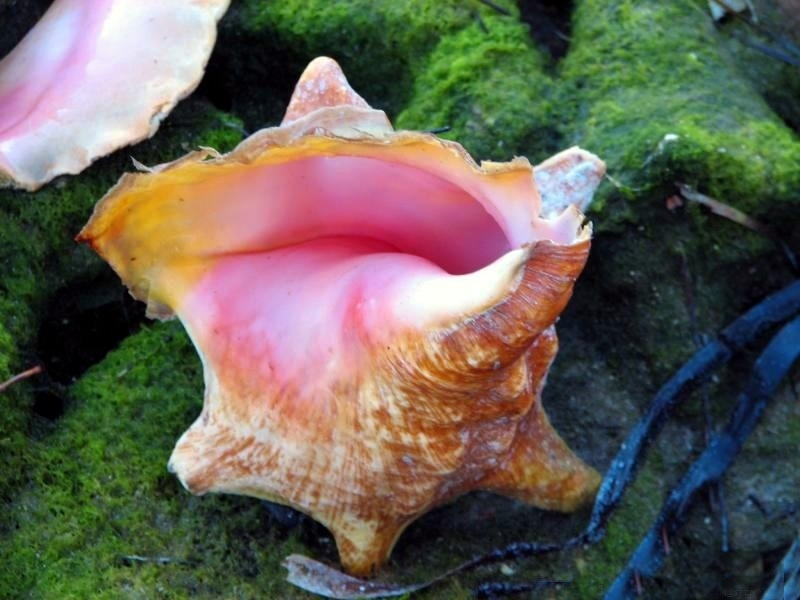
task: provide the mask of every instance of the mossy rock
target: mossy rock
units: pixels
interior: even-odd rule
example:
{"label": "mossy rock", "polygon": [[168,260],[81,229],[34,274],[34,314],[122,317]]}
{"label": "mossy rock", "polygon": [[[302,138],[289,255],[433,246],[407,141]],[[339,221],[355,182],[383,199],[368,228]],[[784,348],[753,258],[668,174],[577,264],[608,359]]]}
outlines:
{"label": "mossy rock", "polygon": [[[589,0],[577,3],[573,21],[571,50],[560,66],[563,100],[560,118],[566,141],[592,149],[605,159],[616,185],[603,188],[596,208],[602,210],[612,198],[635,202],[665,194],[679,180],[755,216],[773,216],[797,209],[800,198],[800,141],[761,97],[722,46],[722,40],[703,8],[704,4],[685,0],[669,3]],[[601,227],[620,218],[637,218],[635,211],[611,210],[598,220]]]}
{"label": "mossy rock", "polygon": [[495,18],[485,23],[474,23],[454,34],[443,38],[420,67],[413,84],[414,95],[396,120],[396,127],[406,129],[429,129],[433,127],[450,127],[441,136],[459,141],[476,158],[503,161],[526,153],[532,160],[543,159],[557,151],[551,96],[554,84],[545,72],[546,58],[533,46],[528,29],[516,20]]}
{"label": "mossy rock", "polygon": [[201,503],[190,498],[165,468],[166,458],[182,428],[197,414],[202,396],[202,377],[191,344],[178,324],[161,324],[147,327],[129,339],[71,388],[74,404],[51,432],[37,440],[30,451],[29,482],[14,502],[13,527],[6,535],[1,552],[0,588],[15,597],[46,598],[154,598],[222,597],[234,590],[250,598],[281,590],[280,597],[304,597],[278,585],[281,556],[299,547],[292,537],[277,539],[268,525],[267,514],[256,500],[216,497]]}
{"label": "mossy rock", "polygon": [[243,117],[248,128],[256,129],[279,121],[298,75],[310,60],[319,55],[331,56],[340,63],[353,87],[374,106],[394,115],[406,105],[414,87],[414,75],[431,50],[442,38],[471,24],[480,15],[491,16],[491,11],[472,2],[426,0],[413,2],[373,2],[369,0],[350,0],[339,2],[320,0],[275,3],[258,0],[246,0],[232,8],[221,24],[220,39],[210,63],[211,77],[215,91],[229,108]]}
{"label": "mossy rock", "polygon": [[[150,141],[100,160],[79,177],[62,177],[34,194],[0,189],[0,381],[34,365],[44,363],[46,374],[12,387],[4,398],[4,414],[0,422],[0,443],[5,451],[0,454],[0,465],[4,474],[0,496],[8,498],[24,476],[28,458],[27,436],[37,436],[42,426],[41,415],[56,416],[70,403],[67,387],[79,373],[62,368],[64,363],[81,364],[80,372],[104,356],[110,347],[69,325],[69,319],[87,318],[76,324],[83,326],[91,322],[92,332],[108,328],[110,324],[98,322],[107,314],[109,307],[121,307],[126,293],[104,263],[86,248],[75,243],[74,238],[90,214],[96,202],[130,166],[131,154],[145,164],[155,164],[172,159],[199,145],[215,144],[229,150],[241,137],[241,123],[202,102],[189,101],[176,110],[169,124],[164,124],[158,142]],[[55,315],[63,315],[63,322],[47,323]],[[51,354],[46,349],[53,345],[59,348],[59,354]],[[64,331],[79,335],[74,340],[64,336]],[[126,333],[136,329],[133,321]]]}
{"label": "mossy rock", "polygon": [[[606,159],[609,175],[590,214],[596,233],[591,260],[559,325],[562,351],[549,377],[543,400],[554,423],[573,447],[602,470],[661,382],[708,337],[746,308],[796,275],[774,241],[692,204],[671,212],[664,206],[678,180],[766,222],[789,249],[800,244],[800,142],[790,126],[797,102],[774,91],[786,69],[766,69],[760,79],[747,72],[726,26],[714,27],[702,1],[576,0],[567,52],[560,60],[531,40],[516,5],[501,1],[508,15],[475,0],[392,2],[345,1],[277,2],[235,1],[220,26],[219,40],[202,86],[164,121],[153,139],[100,160],[81,175],[61,178],[34,194],[0,190],[0,381],[42,360],[49,373],[16,385],[0,396],[0,470],[4,509],[0,524],[0,596],[39,598],[307,598],[283,581],[282,558],[294,551],[336,561],[329,534],[308,520],[291,530],[254,499],[221,496],[192,498],[165,469],[174,441],[199,413],[202,397],[201,365],[178,324],[143,324],[136,314],[100,348],[93,331],[111,328],[108,311],[132,311],[116,278],[98,258],[72,241],[96,202],[130,165],[130,155],[146,165],[169,161],[200,145],[229,150],[246,131],[278,123],[299,72],[312,57],[323,53],[339,60],[357,92],[405,128],[451,127],[443,136],[462,142],[478,160],[528,155],[534,163],[574,143]],[[724,557],[718,548],[716,515],[699,505],[684,532],[671,541],[673,556],[655,582],[666,599],[756,585],[743,568],[784,547],[794,531],[753,512],[752,493],[777,513],[800,485],[796,455],[799,417],[788,392],[783,389],[731,474],[728,502],[736,551]],[[623,565],[693,452],[703,447],[704,414],[697,399],[676,410],[599,545],[576,552],[478,571],[417,595],[421,598],[466,598],[481,579],[571,579],[558,598],[598,597]],[[486,494],[476,493],[419,520],[402,537],[384,575],[395,580],[418,581],[495,546],[522,539],[544,541],[564,539],[584,526],[587,512],[566,516],[541,512]],[[742,361],[709,390],[712,418],[724,420],[749,365]],[[68,338],[75,332],[75,344],[95,345],[81,370],[53,377],[69,346],[46,353],[43,338]],[[48,396],[61,404],[55,415],[41,408]],[[78,330],[57,324],[64,320],[82,323]],[[757,544],[741,544],[757,529]]]}

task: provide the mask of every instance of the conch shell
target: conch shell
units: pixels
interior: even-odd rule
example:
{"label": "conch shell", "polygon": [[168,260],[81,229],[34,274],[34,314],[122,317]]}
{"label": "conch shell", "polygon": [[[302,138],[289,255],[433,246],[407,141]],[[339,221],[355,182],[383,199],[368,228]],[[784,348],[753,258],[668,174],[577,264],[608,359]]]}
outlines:
{"label": "conch shell", "polygon": [[33,191],[59,174],[80,172],[94,160],[122,146],[139,141],[154,134],[160,122],[181,98],[189,94],[199,83],[216,38],[216,24],[227,8],[230,0],[204,0],[200,3],[179,0],[55,0],[42,18],[13,51],[0,62],[0,186],[11,185]]}
{"label": "conch shell", "polygon": [[151,317],[180,317],[201,356],[206,387],[203,413],[179,440],[168,465],[192,493],[221,492],[250,495],[295,507],[325,525],[334,535],[345,570],[366,575],[384,562],[404,528],[425,512],[470,490],[492,490],[550,510],[571,511],[593,498],[599,475],[574,455],[550,425],[540,403],[540,393],[558,345],[554,325],[590,252],[590,228],[570,201],[572,190],[585,195],[586,181],[599,182],[605,166],[593,155],[574,148],[545,163],[540,174],[548,181],[548,206],[568,206],[551,220],[540,218],[540,200],[527,159],[476,165],[459,145],[422,132],[394,131],[383,112],[372,109],[351,89],[335,61],[320,57],[310,64],[297,86],[282,125],[257,132],[225,157],[204,149],[145,173],[125,175],[98,205],[79,237],[110,263],[135,296],[147,303]]}

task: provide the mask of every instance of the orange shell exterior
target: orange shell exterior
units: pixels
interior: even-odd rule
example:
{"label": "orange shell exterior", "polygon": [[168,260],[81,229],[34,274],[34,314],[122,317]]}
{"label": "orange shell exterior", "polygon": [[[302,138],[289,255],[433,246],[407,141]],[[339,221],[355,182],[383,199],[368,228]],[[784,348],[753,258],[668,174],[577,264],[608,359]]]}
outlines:
{"label": "orange shell exterior", "polygon": [[[457,328],[398,339],[384,351],[376,351],[364,376],[329,392],[349,402],[338,404],[335,416],[288,410],[260,414],[245,408],[235,399],[243,390],[216,389],[199,420],[180,438],[169,464],[192,493],[225,492],[254,496],[292,506],[325,525],[334,535],[344,569],[354,575],[368,575],[387,560],[395,542],[407,525],[433,508],[472,490],[494,491],[546,509],[570,512],[593,500],[600,475],[577,458],[551,426],[541,404],[540,393],[558,345],[553,322],[564,307],[589,250],[588,240],[565,248],[543,241],[533,248],[517,289],[507,301]],[[287,461],[280,446],[296,443],[310,450]],[[268,443],[258,440],[267,431],[279,441]]]}

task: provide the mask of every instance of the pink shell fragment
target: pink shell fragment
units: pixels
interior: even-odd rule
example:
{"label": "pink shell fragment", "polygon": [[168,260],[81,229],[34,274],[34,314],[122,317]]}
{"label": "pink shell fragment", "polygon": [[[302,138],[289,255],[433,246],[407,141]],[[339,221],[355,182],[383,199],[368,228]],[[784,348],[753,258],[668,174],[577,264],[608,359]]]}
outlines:
{"label": "pink shell fragment", "polygon": [[216,37],[216,23],[228,7],[229,0],[56,0],[40,21],[8,56],[0,62],[0,185],[11,185],[33,191],[60,174],[80,172],[94,160],[120,147],[153,136],[160,122],[180,99],[188,95],[199,83]]}

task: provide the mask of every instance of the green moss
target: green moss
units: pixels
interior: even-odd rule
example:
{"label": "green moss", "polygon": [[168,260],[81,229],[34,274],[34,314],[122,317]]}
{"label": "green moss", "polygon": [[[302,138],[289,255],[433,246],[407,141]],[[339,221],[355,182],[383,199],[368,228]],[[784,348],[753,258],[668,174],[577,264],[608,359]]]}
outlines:
{"label": "green moss", "polygon": [[492,20],[485,30],[477,23],[441,40],[418,73],[413,86],[414,94],[406,108],[397,116],[396,127],[404,129],[426,129],[448,125],[451,130],[441,135],[461,142],[476,159],[508,160],[516,155],[525,154],[532,158],[544,158],[556,150],[550,96],[552,81],[543,73],[544,59],[532,46],[527,27],[510,18]]}
{"label": "green moss", "polygon": [[204,101],[190,98],[180,104],[163,124],[159,136],[132,149],[129,153],[141,161],[147,160],[146,165],[174,160],[189,151],[202,147],[209,147],[223,153],[232,150],[242,139],[245,135],[244,125],[241,119],[229,113],[216,109]]}
{"label": "green moss", "polygon": [[319,55],[330,55],[339,60],[355,88],[378,107],[399,108],[411,88],[413,67],[420,62],[441,37],[473,21],[470,9],[461,2],[397,2],[375,3],[368,0],[354,0],[346,2],[315,1],[279,2],[250,1],[245,3],[245,18],[252,28],[273,33],[281,47],[290,51],[301,68],[309,59]]}
{"label": "green moss", "polygon": [[[263,77],[272,83],[279,82],[290,90],[299,73],[313,56],[330,55],[339,61],[354,88],[373,105],[396,115],[398,128],[429,129],[450,125],[451,131],[445,135],[461,142],[478,157],[502,160],[525,151],[543,157],[556,148],[549,98],[551,84],[542,71],[544,60],[531,43],[528,28],[515,17],[504,16],[476,2],[429,2],[376,3],[363,0],[344,2],[290,2],[272,3],[250,0],[231,13],[223,27],[237,30],[236,43],[247,35],[248,44],[258,48],[258,64],[251,64],[246,57],[231,58],[223,44],[217,57],[231,73],[243,69],[249,79],[264,71]],[[264,100],[265,93],[255,99],[263,106],[252,106],[252,99],[234,96],[231,100],[239,113],[245,114],[250,128],[263,126],[267,120],[279,118],[286,98]]]}
{"label": "green moss", "polygon": [[620,571],[627,563],[631,555],[649,529],[656,515],[663,496],[663,483],[651,469],[644,469],[639,474],[610,520],[603,538],[598,544],[586,548],[576,560],[577,571],[573,586],[566,588],[564,598],[597,598],[601,597]]}
{"label": "green moss", "polygon": [[[24,477],[25,451],[27,440],[27,416],[30,410],[31,400],[26,384],[16,384],[0,395],[2,406],[0,413],[0,501],[5,502],[10,499],[11,493]],[[15,341],[5,328],[0,323],[0,382],[6,381],[17,371],[18,359]],[[0,310],[10,303],[0,300]],[[4,529],[0,519],[0,537]]]}
{"label": "green moss", "polygon": [[[599,345],[607,350],[609,361],[631,381],[642,381],[642,366],[659,382],[694,350],[694,336],[714,332],[756,299],[749,290],[772,290],[788,276],[786,265],[776,266],[774,241],[692,203],[671,214],[664,202],[677,192],[676,182],[682,182],[773,225],[784,240],[797,239],[796,214],[800,200],[800,142],[766,104],[722,48],[705,10],[697,2],[614,1],[584,0],[576,3],[569,53],[558,67],[559,85],[554,104],[565,145],[577,144],[599,155],[607,163],[610,180],[601,187],[591,213],[597,235],[587,270],[579,284],[591,290],[581,315]],[[631,346],[620,354],[620,341]],[[740,275],[747,269],[749,281]]]}
{"label": "green moss", "polygon": [[[96,201],[111,187],[123,172],[132,170],[131,155],[148,165],[172,160],[201,145],[211,145],[223,150],[228,149],[241,138],[241,123],[201,102],[186,101],[163,123],[158,137],[100,160],[78,177],[62,177],[34,193],[6,189],[0,190],[0,343],[0,380],[42,361],[36,346],[42,319],[49,302],[58,302],[60,290],[77,281],[90,281],[108,268],[89,249],[74,242],[74,237],[89,217]],[[0,487],[0,497],[11,497],[24,472],[28,459],[27,436],[32,434],[33,383],[25,382],[15,386],[4,397],[4,413],[0,421],[0,470],[4,475]],[[86,293],[89,297],[93,292],[87,283]]]}
{"label": "green moss", "polygon": [[[14,597],[49,598],[214,598],[228,595],[254,597],[303,597],[282,584],[281,558],[300,548],[294,535],[280,539],[276,530],[265,527],[266,513],[257,500],[229,497],[192,498],[166,470],[166,461],[178,435],[199,413],[202,396],[202,378],[193,348],[177,323],[155,325],[130,338],[72,387],[75,402],[53,433],[34,446],[29,485],[11,506],[11,531],[0,551],[0,589]],[[130,562],[124,556],[169,557],[168,564]]]}
{"label": "green moss", "polygon": [[[66,280],[91,262],[88,252],[78,249],[72,240],[79,223],[91,209],[91,189],[99,196],[104,186],[96,182],[92,184],[74,181],[73,185],[56,186],[36,194],[0,190],[0,276],[0,382],[15,373],[41,363],[35,346],[41,317],[48,298]],[[34,404],[33,388],[42,378],[38,377],[33,380],[17,383],[1,396],[3,407],[0,423],[0,497],[9,500],[24,479],[30,458],[29,436],[35,423],[31,412]],[[0,516],[0,531],[6,531],[6,522]]]}
{"label": "green moss", "polygon": [[[693,1],[648,2],[584,0],[578,3],[574,17],[571,49],[560,70],[564,81],[561,119],[566,139],[594,151],[607,161],[610,175],[623,187],[626,199],[662,197],[679,180],[749,213],[765,215],[776,205],[789,202],[796,206],[800,199],[800,144],[794,134],[779,120],[721,49],[709,18]],[[615,210],[604,212],[600,227],[631,216],[629,212]],[[601,190],[599,207],[620,194],[612,185]]]}
{"label": "green moss", "polygon": [[319,55],[331,56],[341,64],[351,84],[369,103],[393,116],[403,109],[414,92],[416,74],[426,67],[428,55],[442,39],[480,21],[491,34],[499,21],[510,19],[477,2],[418,0],[411,2],[373,2],[369,0],[264,2],[260,0],[248,0],[233,5],[221,25],[220,41],[210,66],[216,70],[215,85],[237,115],[241,115],[251,130],[279,121],[297,77],[310,60]]}

